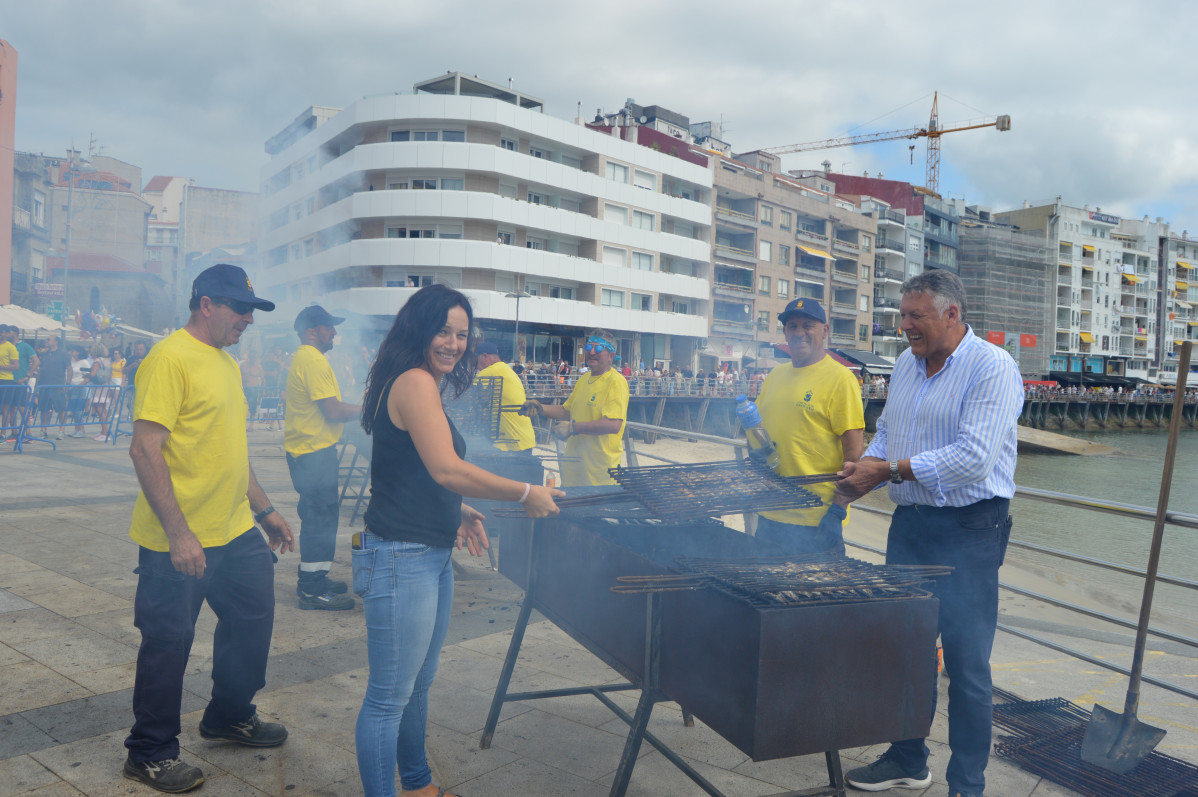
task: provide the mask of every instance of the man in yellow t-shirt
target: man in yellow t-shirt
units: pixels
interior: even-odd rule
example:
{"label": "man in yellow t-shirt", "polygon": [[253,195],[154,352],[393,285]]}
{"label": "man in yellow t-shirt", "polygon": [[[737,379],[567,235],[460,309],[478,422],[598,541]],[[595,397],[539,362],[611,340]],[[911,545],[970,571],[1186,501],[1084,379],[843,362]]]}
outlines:
{"label": "man in yellow t-shirt", "polygon": [[529,414],[541,413],[556,421],[552,430],[555,436],[566,441],[565,450],[566,461],[561,464],[563,486],[607,485],[617,484],[607,471],[620,465],[622,450],[622,438],[629,402],[629,386],[622,374],[612,368],[615,350],[614,339],[606,330],[592,330],[583,349],[588,373],[580,374],[570,395],[563,405],[543,405],[534,400],[525,403],[522,413]]}
{"label": "man in yellow t-shirt", "polygon": [[342,435],[343,422],[360,416],[361,406],[342,402],[338,383],[326,354],[332,349],[337,326],[346,319],[332,315],[319,305],[312,305],[299,312],[294,325],[300,344],[292,360],[286,383],[286,400],[284,448],[293,485],[300,497],[297,510],[301,520],[300,551],[297,591],[300,609],[345,610],[353,608],[355,601],[348,595],[346,582],[327,578],[334,558],[339,517],[338,460],[335,447]]}
{"label": "man in yellow t-shirt", "polygon": [[[791,363],[777,366],[766,377],[757,400],[763,424],[780,454],[779,474],[785,476],[809,475],[838,472],[846,461],[856,462],[863,453],[864,418],[860,387],[852,373],[826,353],[828,327],[824,310],[815,299],[802,298],[791,301],[779,316],[790,351]],[[845,553],[841,526],[847,521],[847,502],[836,503],[834,481],[808,486],[825,503],[820,507],[762,512],[758,519],[756,537],[794,554]]]}
{"label": "man in yellow t-shirt", "polygon": [[[13,340],[10,340],[10,329],[8,325],[0,325],[0,433],[0,443],[16,431],[15,408],[19,403],[16,390],[11,388],[17,384],[14,375],[20,366],[20,354]],[[14,332],[19,330],[13,326]]]}
{"label": "man in yellow t-shirt", "polygon": [[[162,791],[183,792],[204,782],[202,771],[179,760],[180,710],[184,676],[198,616],[205,599],[218,619],[213,645],[212,697],[199,724],[200,737],[256,747],[274,747],[287,740],[284,726],[259,720],[252,698],[264,684],[274,616],[273,549],[281,553],[295,549],[290,525],[274,510],[250,467],[245,429],[247,411],[236,361],[222,349],[237,343],[257,309],[274,310],[274,304],[255,295],[243,269],[220,263],[202,272],[193,282],[188,324],[155,345],[137,372],[131,457],[141,489],[133,510],[130,535],[140,546],[134,621],[142,636],[133,691],[134,725],[124,744],[128,750],[123,775]],[[270,545],[253,525],[260,522]]]}

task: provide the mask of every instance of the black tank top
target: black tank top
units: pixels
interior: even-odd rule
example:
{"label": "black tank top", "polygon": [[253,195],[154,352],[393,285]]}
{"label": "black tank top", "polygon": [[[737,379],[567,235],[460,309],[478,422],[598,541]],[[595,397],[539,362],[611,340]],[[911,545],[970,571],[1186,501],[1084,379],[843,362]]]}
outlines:
{"label": "black tank top", "polygon": [[[385,539],[418,543],[436,547],[453,547],[461,520],[461,496],[437,484],[422,461],[409,432],[395,426],[386,410],[386,397],[391,389],[389,385],[374,419],[371,467],[371,496],[364,518],[369,531]],[[466,456],[466,442],[448,417],[454,450],[460,459]]]}

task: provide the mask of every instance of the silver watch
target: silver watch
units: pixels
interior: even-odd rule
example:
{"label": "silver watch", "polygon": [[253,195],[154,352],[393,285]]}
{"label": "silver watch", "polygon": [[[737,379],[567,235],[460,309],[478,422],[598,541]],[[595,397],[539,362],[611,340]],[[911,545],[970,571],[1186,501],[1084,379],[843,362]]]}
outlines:
{"label": "silver watch", "polygon": [[898,461],[890,461],[889,466],[889,470],[890,474],[889,481],[895,484],[901,484],[903,480],[900,473]]}

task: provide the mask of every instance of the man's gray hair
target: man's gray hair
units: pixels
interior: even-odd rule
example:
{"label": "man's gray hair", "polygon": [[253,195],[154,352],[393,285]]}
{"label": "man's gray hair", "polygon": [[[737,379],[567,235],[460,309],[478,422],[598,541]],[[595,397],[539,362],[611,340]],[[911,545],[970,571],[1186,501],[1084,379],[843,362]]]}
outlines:
{"label": "man's gray hair", "polygon": [[910,293],[927,294],[933,297],[933,303],[938,313],[942,316],[952,304],[958,307],[961,320],[964,321],[966,314],[966,299],[964,286],[958,275],[943,269],[929,269],[908,279],[901,285],[900,292],[904,296]]}

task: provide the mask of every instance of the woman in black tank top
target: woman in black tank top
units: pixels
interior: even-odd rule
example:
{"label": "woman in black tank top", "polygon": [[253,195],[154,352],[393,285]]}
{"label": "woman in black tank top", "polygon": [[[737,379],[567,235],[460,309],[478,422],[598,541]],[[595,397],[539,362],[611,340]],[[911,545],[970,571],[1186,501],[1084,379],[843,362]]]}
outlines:
{"label": "woman in black tank top", "polygon": [[441,400],[443,386],[458,396],[470,386],[473,376],[472,310],[466,296],[444,285],[430,285],[416,292],[400,310],[368,374],[363,405],[362,427],[373,436],[371,498],[365,516],[367,530],[352,552],[354,590],[364,601],[370,671],[364,702],[356,723],[356,747],[360,773],[366,797],[393,797],[397,766],[404,795],[438,795],[424,752],[428,693],[449,623],[453,585],[451,554],[455,543],[477,556],[489,546],[480,513],[462,502],[462,496],[521,502],[530,518],[558,513],[553,499],[563,492],[507,479],[464,462],[465,442],[446,415]]}

